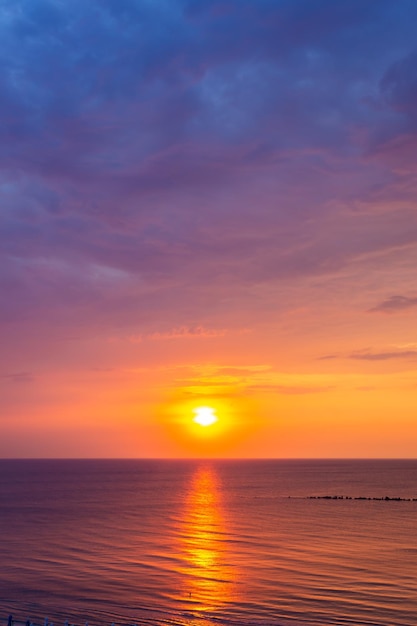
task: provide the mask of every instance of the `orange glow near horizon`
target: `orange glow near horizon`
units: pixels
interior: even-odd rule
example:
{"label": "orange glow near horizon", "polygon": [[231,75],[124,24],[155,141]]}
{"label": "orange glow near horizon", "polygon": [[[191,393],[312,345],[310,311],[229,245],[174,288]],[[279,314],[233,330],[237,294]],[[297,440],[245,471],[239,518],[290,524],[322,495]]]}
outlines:
{"label": "orange glow near horizon", "polygon": [[169,456],[180,458],[217,458],[236,457],[236,450],[242,442],[250,441],[253,434],[263,425],[263,420],[258,417],[257,408],[253,400],[241,397],[225,396],[221,398],[214,396],[199,397],[197,400],[184,398],[184,390],[180,390],[174,395],[167,398],[157,411],[155,416],[170,452]]}
{"label": "orange glow near horizon", "polygon": [[[4,378],[3,391],[10,385],[9,396],[3,395],[3,400],[10,403],[9,418],[3,422],[0,440],[0,455],[5,457],[120,458],[154,457],[159,458],[268,458],[363,457],[414,458],[417,443],[416,412],[417,408],[416,379],[413,362],[403,371],[395,361],[356,359],[344,360],[328,359],[312,361],[300,373],[294,365],[284,366],[285,351],[281,363],[273,362],[273,355],[262,364],[247,345],[246,361],[235,349],[232,363],[225,354],[206,363],[197,362],[195,355],[182,353],[182,364],[168,367],[153,366],[145,370],[124,369],[121,363],[115,363],[115,368],[84,372],[51,371],[29,381],[20,381],[12,386]],[[205,428],[193,420],[201,406],[212,409],[219,420]],[[170,359],[179,358],[175,350]],[[21,414],[23,406],[31,409]]]}

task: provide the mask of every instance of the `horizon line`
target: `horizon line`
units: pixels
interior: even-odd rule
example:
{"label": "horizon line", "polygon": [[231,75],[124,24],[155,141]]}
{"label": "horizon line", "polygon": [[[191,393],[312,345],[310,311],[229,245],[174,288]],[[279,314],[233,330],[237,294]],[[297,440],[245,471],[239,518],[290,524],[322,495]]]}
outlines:
{"label": "horizon line", "polygon": [[417,457],[45,457],[41,456],[33,457],[25,457],[0,457],[0,461],[191,461],[195,462],[204,461],[417,461]]}

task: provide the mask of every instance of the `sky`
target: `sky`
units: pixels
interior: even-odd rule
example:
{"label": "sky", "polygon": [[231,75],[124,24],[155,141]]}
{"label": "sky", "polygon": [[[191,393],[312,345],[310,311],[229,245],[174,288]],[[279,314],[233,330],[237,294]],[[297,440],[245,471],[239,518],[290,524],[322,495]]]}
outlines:
{"label": "sky", "polygon": [[[416,0],[133,0],[0,0],[0,457],[251,457],[292,458],[415,457],[417,449],[417,64]],[[193,422],[194,411],[204,405],[219,418],[213,426],[203,428]]]}

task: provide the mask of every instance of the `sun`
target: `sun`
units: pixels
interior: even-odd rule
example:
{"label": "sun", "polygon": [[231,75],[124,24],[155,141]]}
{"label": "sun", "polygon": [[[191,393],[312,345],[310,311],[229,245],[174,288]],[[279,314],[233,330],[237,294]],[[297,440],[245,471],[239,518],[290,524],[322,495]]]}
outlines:
{"label": "sun", "polygon": [[218,418],[214,408],[206,406],[199,406],[201,407],[196,407],[193,411],[195,415],[193,421],[201,426],[206,427],[210,426],[217,422]]}

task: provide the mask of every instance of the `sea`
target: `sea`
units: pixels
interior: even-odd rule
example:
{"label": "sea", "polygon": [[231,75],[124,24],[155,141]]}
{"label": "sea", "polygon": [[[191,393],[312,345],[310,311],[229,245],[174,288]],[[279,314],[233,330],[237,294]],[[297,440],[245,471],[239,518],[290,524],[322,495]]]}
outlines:
{"label": "sea", "polygon": [[148,626],[417,626],[417,460],[0,460],[0,624],[6,624],[10,614],[15,623],[50,624]]}

